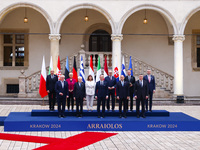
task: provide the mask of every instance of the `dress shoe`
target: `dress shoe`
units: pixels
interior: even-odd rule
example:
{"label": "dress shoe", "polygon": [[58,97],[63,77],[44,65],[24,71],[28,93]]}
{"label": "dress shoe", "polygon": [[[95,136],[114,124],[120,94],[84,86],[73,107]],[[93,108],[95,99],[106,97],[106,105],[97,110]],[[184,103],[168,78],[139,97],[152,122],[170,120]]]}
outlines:
{"label": "dress shoe", "polygon": [[126,114],[125,116],[124,114],[124,118],[127,118]]}
{"label": "dress shoe", "polygon": [[103,116],[102,114],[102,118],[105,118],[104,114]]}
{"label": "dress shoe", "polygon": [[112,108],[112,112],[115,112],[114,108],[113,110]]}
{"label": "dress shoe", "polygon": [[98,114],[98,118],[100,118],[100,116]]}
{"label": "dress shoe", "polygon": [[137,118],[140,118],[139,114],[138,116],[137,114]]}
{"label": "dress shoe", "polygon": [[149,111],[152,112],[152,110]]}
{"label": "dress shoe", "polygon": [[144,115],[141,117],[146,118],[146,116]]}
{"label": "dress shoe", "polygon": [[60,115],[57,117],[61,118],[63,116]]}
{"label": "dress shoe", "polygon": [[118,116],[121,118],[122,118],[122,115]]}
{"label": "dress shoe", "polygon": [[78,113],[76,116],[77,117],[79,117]]}
{"label": "dress shoe", "polygon": [[65,115],[62,115],[62,118],[65,118]]}
{"label": "dress shoe", "polygon": [[82,114],[81,114],[78,116],[82,118]]}

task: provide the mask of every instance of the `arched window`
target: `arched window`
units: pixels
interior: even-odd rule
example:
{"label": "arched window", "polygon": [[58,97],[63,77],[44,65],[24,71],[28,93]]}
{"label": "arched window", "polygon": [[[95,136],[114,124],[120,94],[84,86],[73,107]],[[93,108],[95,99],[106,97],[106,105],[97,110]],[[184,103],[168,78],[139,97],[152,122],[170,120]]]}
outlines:
{"label": "arched window", "polygon": [[104,30],[97,30],[93,32],[89,39],[89,51],[104,52],[111,52],[112,50],[111,37],[109,33]]}

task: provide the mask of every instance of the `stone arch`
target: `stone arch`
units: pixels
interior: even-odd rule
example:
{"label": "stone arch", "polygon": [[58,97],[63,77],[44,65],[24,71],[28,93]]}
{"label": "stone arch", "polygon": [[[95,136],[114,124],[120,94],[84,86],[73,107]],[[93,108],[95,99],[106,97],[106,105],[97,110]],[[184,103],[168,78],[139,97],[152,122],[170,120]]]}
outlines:
{"label": "stone arch", "polygon": [[[118,33],[120,33],[121,35],[123,27],[127,19],[134,13],[141,10],[148,9],[156,11],[161,14],[164,18],[164,19],[169,21],[172,26],[173,30],[173,33],[176,34],[178,33],[176,22],[174,18],[169,11],[168,11],[161,7],[150,4],[144,4],[146,5],[142,5],[132,8],[124,14],[119,23],[118,30],[117,29]],[[169,32],[170,30],[169,24],[166,23],[168,27]]]}
{"label": "stone arch", "polygon": [[60,33],[60,30],[63,22],[68,15],[77,10],[82,9],[92,9],[97,11],[104,15],[104,16],[108,21],[109,22],[111,27],[112,33],[115,32],[115,25],[113,19],[109,13],[107,11],[100,7],[96,5],[88,3],[83,3],[85,4],[79,4],[71,7],[63,12],[60,16],[56,24],[56,25],[55,29],[56,33]]}
{"label": "stone arch", "polygon": [[50,32],[51,33],[55,32],[54,31],[53,22],[49,14],[41,7],[37,5],[30,3],[25,2],[23,3],[18,3],[12,4],[8,6],[2,10],[0,12],[0,24],[1,22],[8,13],[17,8],[24,7],[32,8],[33,9],[37,11],[41,14],[43,15],[43,16],[46,20],[49,26]]}

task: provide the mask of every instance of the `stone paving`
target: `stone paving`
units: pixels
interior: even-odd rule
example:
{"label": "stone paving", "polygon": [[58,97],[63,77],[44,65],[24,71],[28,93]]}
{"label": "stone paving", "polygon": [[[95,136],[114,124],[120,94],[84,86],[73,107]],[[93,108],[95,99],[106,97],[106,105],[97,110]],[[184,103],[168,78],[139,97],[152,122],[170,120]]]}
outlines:
{"label": "stone paving", "polygon": [[[120,132],[116,135],[106,139],[83,148],[83,150],[133,150],[131,149],[138,150],[165,150],[163,149],[170,150],[200,150],[200,132],[165,132]],[[20,142],[0,140],[0,150],[30,150],[41,146],[45,144],[36,143]],[[157,109],[167,110],[171,112],[182,112],[187,114],[200,120],[200,106],[187,106],[183,105],[175,106],[164,106],[154,106],[155,111]],[[33,109],[48,109],[48,106],[32,105],[0,105],[0,116],[7,116],[11,112],[29,112]],[[37,136],[65,138],[81,133],[82,132],[12,132],[12,134],[30,135]],[[0,132],[4,134],[4,127],[0,126]],[[85,106],[84,107],[86,110]]]}

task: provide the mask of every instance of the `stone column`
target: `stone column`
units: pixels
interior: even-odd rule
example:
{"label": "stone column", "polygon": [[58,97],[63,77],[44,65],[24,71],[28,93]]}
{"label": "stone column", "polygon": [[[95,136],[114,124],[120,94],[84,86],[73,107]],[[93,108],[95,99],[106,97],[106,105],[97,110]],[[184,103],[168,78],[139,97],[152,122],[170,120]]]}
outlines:
{"label": "stone column", "polygon": [[121,72],[121,42],[123,38],[123,35],[122,34],[116,35],[117,34],[113,34],[111,35],[112,45],[112,66],[113,70],[112,68],[113,71],[115,66],[116,66],[116,62],[117,63],[119,74],[120,76]]}
{"label": "stone column", "polygon": [[174,44],[174,96],[176,96],[178,101],[178,99],[180,99],[184,100],[183,85],[183,41],[185,40],[185,36],[183,35],[175,35],[173,36]]}
{"label": "stone column", "polygon": [[50,47],[51,51],[50,52],[50,56],[52,56],[53,65],[54,73],[56,73],[57,65],[58,58],[59,52],[59,41],[61,37],[60,34],[51,34],[50,33],[49,38],[51,42],[51,46]]}
{"label": "stone column", "polygon": [[19,90],[18,97],[22,98],[26,97],[26,89],[25,86],[26,88],[25,83],[25,79],[26,75],[25,77],[24,73],[26,71],[22,70],[21,70],[21,75],[19,77]]}

